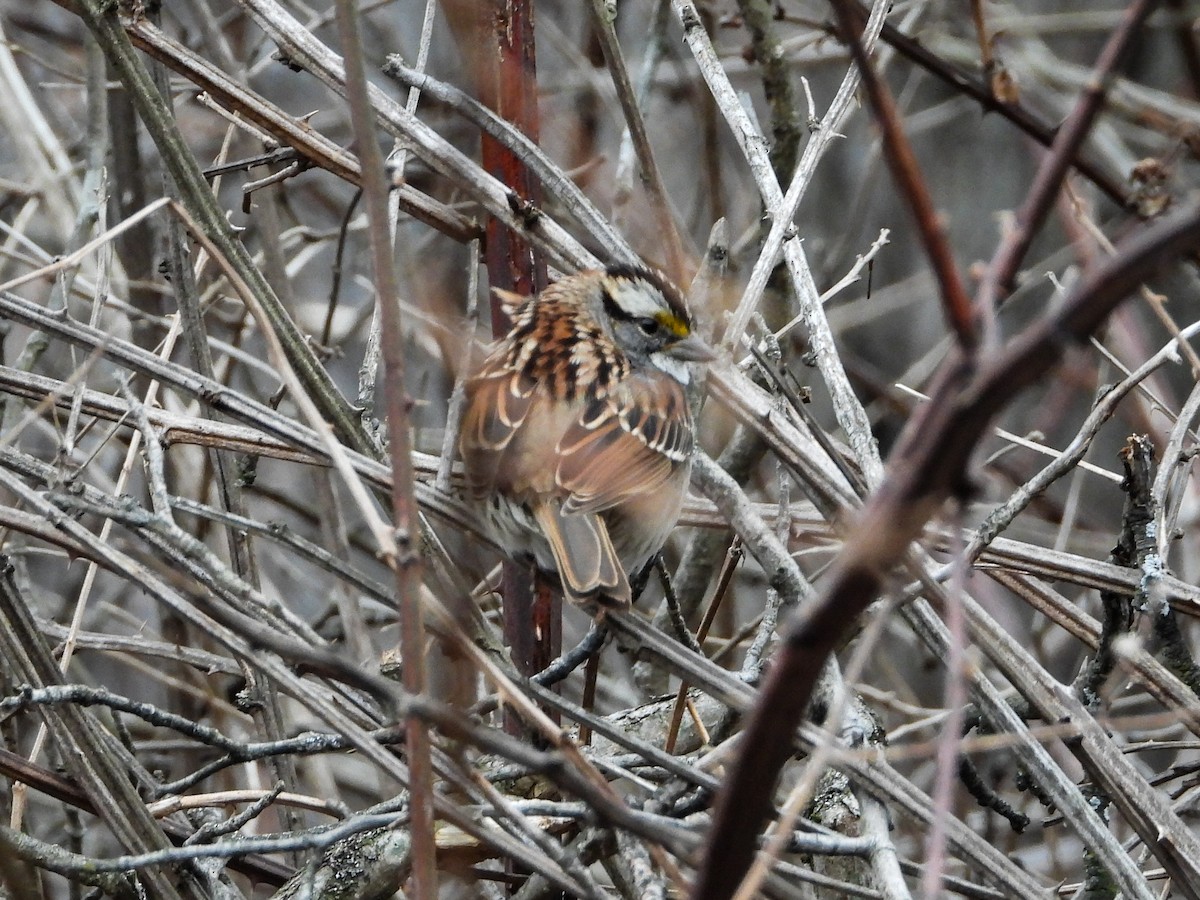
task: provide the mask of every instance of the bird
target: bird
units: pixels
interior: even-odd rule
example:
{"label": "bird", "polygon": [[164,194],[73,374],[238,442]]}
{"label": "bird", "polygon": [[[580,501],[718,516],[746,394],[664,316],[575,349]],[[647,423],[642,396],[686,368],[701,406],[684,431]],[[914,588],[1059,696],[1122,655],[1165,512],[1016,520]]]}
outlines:
{"label": "bird", "polygon": [[678,519],[689,478],[696,430],[686,394],[691,375],[688,364],[714,360],[714,350],[696,333],[681,293],[661,272],[639,265],[618,265],[571,274],[528,297],[497,290],[512,325],[465,383],[465,401],[459,448],[467,484],[485,534],[509,557],[560,577],[564,597],[585,608],[622,608],[632,604],[630,581],[661,548]]}

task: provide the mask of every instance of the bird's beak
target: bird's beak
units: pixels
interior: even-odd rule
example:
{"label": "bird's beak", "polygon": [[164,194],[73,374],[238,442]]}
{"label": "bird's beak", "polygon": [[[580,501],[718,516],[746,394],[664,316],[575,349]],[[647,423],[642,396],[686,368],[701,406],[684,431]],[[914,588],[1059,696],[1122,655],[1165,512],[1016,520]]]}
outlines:
{"label": "bird's beak", "polygon": [[688,362],[711,362],[717,358],[716,352],[701,338],[695,334],[691,334],[686,338],[671,345],[665,350],[666,354],[675,359]]}

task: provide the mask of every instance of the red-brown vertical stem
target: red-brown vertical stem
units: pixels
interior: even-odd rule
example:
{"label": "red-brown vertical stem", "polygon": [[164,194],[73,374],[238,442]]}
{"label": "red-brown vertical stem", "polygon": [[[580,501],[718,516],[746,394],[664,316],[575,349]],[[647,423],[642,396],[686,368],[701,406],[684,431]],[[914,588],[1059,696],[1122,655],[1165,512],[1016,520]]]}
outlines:
{"label": "red-brown vertical stem", "polygon": [[[484,101],[500,116],[512,122],[535,141],[539,132],[532,0],[493,0],[483,5],[490,20],[489,49],[494,48],[490,72],[481,71],[480,86]],[[549,585],[531,579],[524,565],[505,563],[503,604],[505,637],[514,662],[528,676],[546,667],[561,651],[561,595]],[[526,294],[542,290],[547,282],[545,263],[535,258],[532,249],[499,221],[491,218],[487,227],[486,262],[491,286]],[[524,164],[507,148],[486,134],[482,137],[482,162],[485,169],[513,190],[513,202],[541,206],[540,186]],[[500,336],[508,325],[495,294],[492,298],[493,334]]]}
{"label": "red-brown vertical stem", "polygon": [[[480,101],[536,141],[539,134],[535,48],[532,0],[490,0],[480,3],[455,0],[445,6],[465,54],[471,47],[478,48],[478,56],[470,60]],[[534,674],[559,655],[561,648],[561,598],[558,591],[546,585],[533,585],[526,567],[506,562],[502,587],[505,638],[515,664],[525,674]],[[526,295],[542,290],[547,282],[545,262],[535,256],[529,245],[494,218],[487,223],[485,259],[490,286]],[[511,189],[510,201],[515,212],[541,206],[540,186],[528,169],[512,152],[487,134],[482,134],[482,166]],[[493,337],[505,334],[509,323],[495,294],[491,301]]]}
{"label": "red-brown vertical stem", "polygon": [[[532,0],[491,0],[481,6],[488,17],[488,42],[483,46],[494,50],[480,72],[479,87],[483,102],[503,118],[513,123],[535,142],[539,136],[533,9]],[[529,295],[544,288],[547,280],[545,264],[535,257],[530,247],[497,220],[491,219],[488,224],[486,262],[491,286]],[[482,137],[482,162],[485,169],[512,189],[514,204],[541,206],[540,186],[527,168],[509,149],[485,133]],[[493,298],[493,331],[498,336],[507,327],[497,301]]]}

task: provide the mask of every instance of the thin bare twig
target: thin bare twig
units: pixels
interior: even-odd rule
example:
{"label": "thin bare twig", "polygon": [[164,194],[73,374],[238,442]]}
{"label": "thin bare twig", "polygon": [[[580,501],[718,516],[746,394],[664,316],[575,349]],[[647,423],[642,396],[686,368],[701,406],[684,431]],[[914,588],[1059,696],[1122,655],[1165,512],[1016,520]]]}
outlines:
{"label": "thin bare twig", "polygon": [[864,27],[856,4],[851,0],[830,0],[841,27],[841,38],[846,41],[860,73],[878,125],[881,129],[886,161],[916,222],[922,245],[931,263],[939,288],[945,318],[961,346],[969,351],[978,341],[977,322],[953,257],[944,227],[938,217],[910,144],[903,132],[891,93],[875,72],[859,36]]}

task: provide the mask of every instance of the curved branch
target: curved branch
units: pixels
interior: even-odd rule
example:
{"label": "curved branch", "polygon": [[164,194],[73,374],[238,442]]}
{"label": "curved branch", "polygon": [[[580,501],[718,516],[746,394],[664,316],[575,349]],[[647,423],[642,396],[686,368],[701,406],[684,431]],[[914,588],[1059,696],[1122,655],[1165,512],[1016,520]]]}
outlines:
{"label": "curved branch", "polygon": [[807,607],[793,620],[748,721],[742,751],[719,798],[693,898],[709,900],[731,897],[752,859],[758,835],[770,809],[770,796],[781,768],[792,752],[792,737],[826,659],[861,612],[876,598],[883,578],[946,498],[966,485],[969,458],[994,415],[1020,391],[1049,371],[1069,344],[1087,337],[1124,298],[1155,271],[1193,249],[1200,240],[1200,201],[1194,201],[1180,213],[1140,232],[1117,256],[1098,266],[1054,313],[1032,326],[989,363],[954,352],[942,365],[929,401],[908,424],[889,465],[889,476],[869,501],[830,573],[818,603]]}

